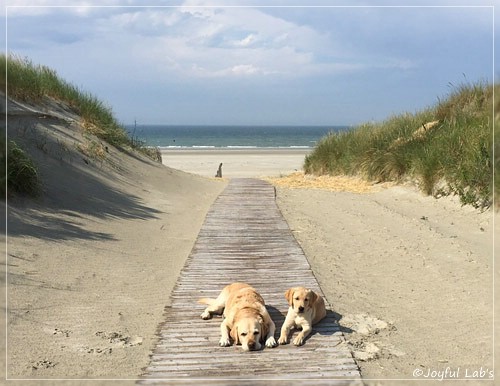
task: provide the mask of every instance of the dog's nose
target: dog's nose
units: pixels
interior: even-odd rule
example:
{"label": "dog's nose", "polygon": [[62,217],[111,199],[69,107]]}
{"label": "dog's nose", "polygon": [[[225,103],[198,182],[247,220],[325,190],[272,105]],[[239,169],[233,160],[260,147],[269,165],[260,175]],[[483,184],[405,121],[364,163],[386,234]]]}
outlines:
{"label": "dog's nose", "polygon": [[301,313],[304,311],[304,307],[302,306],[300,306],[298,310],[300,314]]}
{"label": "dog's nose", "polygon": [[247,344],[249,345],[248,346],[250,350],[254,350],[255,348],[255,342],[251,342]]}

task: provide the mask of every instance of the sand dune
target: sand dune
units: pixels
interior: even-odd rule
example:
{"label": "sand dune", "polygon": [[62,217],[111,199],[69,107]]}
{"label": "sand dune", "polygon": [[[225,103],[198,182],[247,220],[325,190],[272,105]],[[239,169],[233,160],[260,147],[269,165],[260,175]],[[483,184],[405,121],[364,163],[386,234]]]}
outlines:
{"label": "sand dune", "polygon": [[37,164],[43,185],[43,196],[34,200],[15,198],[9,200],[8,223],[8,291],[7,366],[9,378],[136,378],[148,361],[148,355],[154,343],[156,330],[179,272],[193,245],[208,208],[225,186],[225,182],[208,179],[167,168],[135,153],[119,150],[109,146],[104,159],[96,159],[81,153],[77,148],[97,139],[84,137],[77,117],[48,105],[39,113],[20,106],[9,118],[9,138],[25,144]]}

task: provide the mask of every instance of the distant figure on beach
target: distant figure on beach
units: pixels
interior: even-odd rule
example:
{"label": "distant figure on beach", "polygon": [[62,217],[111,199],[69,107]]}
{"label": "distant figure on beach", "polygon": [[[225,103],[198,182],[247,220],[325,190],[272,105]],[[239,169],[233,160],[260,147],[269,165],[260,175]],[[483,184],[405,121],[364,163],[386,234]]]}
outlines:
{"label": "distant figure on beach", "polygon": [[218,168],[217,172],[215,176],[217,178],[222,178],[222,167],[223,163],[220,163],[219,167]]}

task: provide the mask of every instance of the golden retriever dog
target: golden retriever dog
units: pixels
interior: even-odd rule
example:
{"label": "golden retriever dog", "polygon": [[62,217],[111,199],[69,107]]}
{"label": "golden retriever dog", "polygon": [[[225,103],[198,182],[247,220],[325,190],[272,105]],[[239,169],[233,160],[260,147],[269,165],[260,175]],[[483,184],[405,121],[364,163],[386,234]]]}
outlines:
{"label": "golden retriever dog", "polygon": [[293,344],[297,346],[303,345],[305,339],[310,333],[312,329],[312,325],[316,324],[326,316],[326,309],[324,301],[322,297],[313,291],[302,287],[294,287],[289,289],[285,292],[285,296],[290,306],[282,328],[278,343],[282,345],[288,343],[288,336],[292,328],[301,328],[302,330],[293,341]]}
{"label": "golden retriever dog", "polygon": [[213,314],[219,314],[223,313],[224,319],[221,324],[221,337],[219,344],[224,347],[231,345],[230,336],[235,344],[241,344],[243,351],[261,350],[261,342],[265,342],[266,347],[275,347],[277,344],[274,337],[275,329],[275,325],[270,316],[265,306],[265,303],[261,295],[253,288],[249,285],[244,283],[232,283],[224,288],[216,299],[201,298],[198,302],[204,304],[208,304],[208,306],[201,315],[201,319],[210,319]]}

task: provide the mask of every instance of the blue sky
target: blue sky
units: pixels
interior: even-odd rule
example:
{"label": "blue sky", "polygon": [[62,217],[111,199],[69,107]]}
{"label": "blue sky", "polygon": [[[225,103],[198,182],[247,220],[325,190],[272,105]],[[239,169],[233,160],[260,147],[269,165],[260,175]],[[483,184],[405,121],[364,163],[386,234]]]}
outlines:
{"label": "blue sky", "polygon": [[[492,82],[499,74],[494,67],[493,49],[494,39],[493,8],[499,1],[336,1],[195,1],[151,1],[146,4],[158,6],[143,7],[141,1],[81,1],[7,0],[7,8],[2,9],[7,51],[55,69],[59,76],[104,100],[122,123],[154,123],[177,124],[322,125],[354,125],[373,120],[379,121],[403,112],[414,112],[432,105],[452,91],[450,84],[481,81]],[[313,3],[320,7],[295,6]],[[257,7],[263,4],[274,7]]]}

